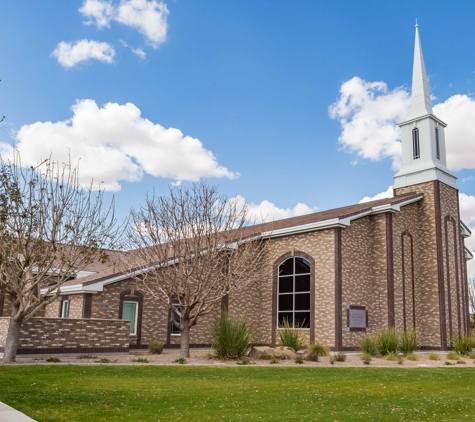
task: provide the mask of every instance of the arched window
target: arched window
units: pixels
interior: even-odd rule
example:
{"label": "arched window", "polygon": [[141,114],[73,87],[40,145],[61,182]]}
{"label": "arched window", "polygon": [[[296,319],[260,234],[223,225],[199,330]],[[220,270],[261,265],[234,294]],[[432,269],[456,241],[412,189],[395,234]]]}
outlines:
{"label": "arched window", "polygon": [[436,152],[436,158],[439,159],[440,159],[440,151],[439,134],[439,129],[437,126],[435,129],[435,134]]}
{"label": "arched window", "polygon": [[286,319],[292,327],[299,327],[310,328],[311,289],[310,282],[310,262],[303,258],[299,257],[294,257],[288,259],[279,266],[278,271],[277,302],[277,317],[278,325],[282,325]]}
{"label": "arched window", "polygon": [[419,159],[420,157],[420,149],[419,136],[419,132],[418,128],[414,128],[412,131],[413,151],[413,159]]}

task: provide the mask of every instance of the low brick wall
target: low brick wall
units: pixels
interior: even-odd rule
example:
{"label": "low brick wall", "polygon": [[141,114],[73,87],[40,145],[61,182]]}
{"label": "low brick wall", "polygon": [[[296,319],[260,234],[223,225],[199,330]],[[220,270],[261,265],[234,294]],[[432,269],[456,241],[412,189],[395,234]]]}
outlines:
{"label": "low brick wall", "polygon": [[[20,336],[20,344],[18,350],[18,355],[58,354],[121,353],[128,353],[130,340],[130,322],[123,320],[79,319],[45,318],[32,318],[22,326]],[[6,335],[10,318],[0,318],[0,353],[4,352]]]}

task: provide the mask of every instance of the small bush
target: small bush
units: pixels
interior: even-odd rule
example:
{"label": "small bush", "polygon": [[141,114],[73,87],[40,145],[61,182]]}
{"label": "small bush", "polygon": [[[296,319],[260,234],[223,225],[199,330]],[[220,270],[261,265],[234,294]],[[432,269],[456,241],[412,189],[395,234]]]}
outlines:
{"label": "small bush", "polygon": [[134,359],[130,360],[133,362],[142,363],[149,363],[148,359],[144,358],[136,358],[138,359]]}
{"label": "small bush", "polygon": [[475,359],[475,352],[472,352],[468,353],[467,357],[470,359]]}
{"label": "small bush", "polygon": [[280,323],[277,332],[278,338],[278,342],[279,346],[290,347],[297,351],[301,349],[305,342],[304,336],[301,330],[303,328],[304,322],[303,322],[295,328],[291,326],[290,322],[286,318],[281,325]]}
{"label": "small bush", "polygon": [[334,365],[335,361],[336,361],[336,359],[334,355],[331,355],[329,359],[329,363],[332,365]]}
{"label": "small bush", "polygon": [[455,363],[460,364],[466,364],[466,362],[460,359]]}
{"label": "small bush", "polygon": [[118,360],[111,361],[110,359],[106,358],[102,358],[94,362],[98,363],[102,363],[105,364],[113,362],[115,362]]}
{"label": "small bush", "polygon": [[418,361],[418,356],[414,354],[410,354],[406,356],[407,360],[414,361]]}
{"label": "small bush", "polygon": [[385,359],[389,361],[396,361],[397,359],[397,358],[396,354],[392,353],[391,353],[387,355],[386,355]]}
{"label": "small bush", "polygon": [[328,347],[325,346],[319,343],[315,343],[317,344],[311,345],[308,349],[308,360],[317,362],[319,357],[329,356],[330,353]]}
{"label": "small bush", "polygon": [[419,341],[417,333],[415,329],[408,331],[402,331],[400,334],[400,341],[399,348],[400,352],[407,356],[413,354],[417,349],[419,345]]}
{"label": "small bush", "polygon": [[362,359],[363,364],[369,365],[372,359],[372,355],[368,353],[363,353],[360,357],[361,361]]}
{"label": "small bush", "polygon": [[173,361],[173,363],[182,364],[186,364],[187,362],[187,360],[185,358],[181,357],[182,358],[178,358]]}
{"label": "small bush", "polygon": [[297,356],[295,360],[295,363],[298,364],[303,364],[304,362],[304,358],[303,360],[302,356]]}
{"label": "small bush", "polygon": [[397,363],[402,365],[404,361],[404,355],[402,354],[398,354],[397,357]]}
{"label": "small bush", "polygon": [[363,353],[367,353],[371,355],[371,356],[375,356],[377,354],[378,350],[378,340],[376,335],[365,335],[361,341],[360,346],[360,348]]}
{"label": "small bush", "polygon": [[78,359],[96,359],[97,357],[98,356],[86,355],[79,355],[75,358]]}
{"label": "small bush", "polygon": [[440,356],[438,354],[434,353],[430,353],[428,357],[429,360],[434,360],[438,361],[440,360]]}
{"label": "small bush", "polygon": [[460,356],[456,353],[455,352],[451,352],[447,354],[446,357],[449,360],[459,360]]}
{"label": "small bush", "polygon": [[345,362],[347,358],[347,355],[343,352],[339,352],[334,355],[335,362]]}
{"label": "small bush", "polygon": [[162,354],[164,346],[163,343],[162,343],[158,341],[154,340],[149,343],[148,348],[150,354]]}
{"label": "small bush", "polygon": [[211,329],[212,339],[212,348],[214,349],[215,355],[218,359],[237,359],[245,356],[251,347],[252,328],[249,325],[245,319],[237,317],[231,317],[225,312],[212,323]]}
{"label": "small bush", "polygon": [[237,365],[246,365],[250,364],[250,360],[246,359],[244,359],[242,360],[237,362]]}
{"label": "small bush", "polygon": [[446,364],[444,365],[452,365],[454,364],[448,361],[443,362]]}
{"label": "small bush", "polygon": [[463,335],[459,335],[458,337],[454,337],[452,340],[452,345],[454,349],[454,351],[460,355],[466,355],[471,352],[474,345],[473,343],[473,339],[471,336]]}
{"label": "small bush", "polygon": [[279,361],[276,357],[272,355],[271,359],[269,360],[269,364],[277,364]]}
{"label": "small bush", "polygon": [[57,357],[50,357],[46,359],[46,362],[53,363],[58,363],[62,361]]}
{"label": "small bush", "polygon": [[399,340],[397,331],[393,328],[384,328],[377,336],[377,345],[379,353],[384,356],[391,354],[396,354],[398,348]]}

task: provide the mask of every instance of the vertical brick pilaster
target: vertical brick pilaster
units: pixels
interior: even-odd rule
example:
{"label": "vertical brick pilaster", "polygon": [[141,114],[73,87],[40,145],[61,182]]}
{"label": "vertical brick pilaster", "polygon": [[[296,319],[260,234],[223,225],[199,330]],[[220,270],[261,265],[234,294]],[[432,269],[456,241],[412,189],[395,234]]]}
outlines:
{"label": "vertical brick pilaster", "polygon": [[387,268],[387,278],[388,322],[388,327],[395,327],[395,314],[394,291],[394,262],[393,239],[393,217],[391,213],[386,213],[386,246]]}
{"label": "vertical brick pilaster", "polygon": [[337,227],[334,234],[335,236],[335,350],[342,350],[342,328],[343,330],[342,321],[342,246],[341,248],[342,239],[341,228]]}

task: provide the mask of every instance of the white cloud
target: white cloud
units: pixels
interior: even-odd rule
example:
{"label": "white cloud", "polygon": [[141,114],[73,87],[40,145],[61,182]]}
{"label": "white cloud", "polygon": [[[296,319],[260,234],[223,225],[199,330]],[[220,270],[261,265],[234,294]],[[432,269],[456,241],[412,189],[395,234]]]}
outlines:
{"label": "white cloud", "polygon": [[52,56],[56,57],[59,63],[65,68],[71,68],[82,62],[85,62],[91,59],[93,59],[108,63],[113,63],[113,59],[115,55],[114,47],[107,43],[84,39],[78,41],[67,43],[63,41],[59,43],[56,49],[52,52]]}
{"label": "white cloud", "polygon": [[[475,196],[460,193],[459,196],[460,212],[460,216],[462,220],[470,229],[472,233],[471,237],[465,239],[465,245],[475,256]],[[475,258],[467,262],[467,272],[469,277],[475,277]]]}
{"label": "white cloud", "polygon": [[136,54],[142,60],[146,58],[146,53],[140,48],[135,48],[137,49],[132,49],[132,53]]}
{"label": "white cloud", "polygon": [[166,41],[167,33],[167,19],[169,11],[165,3],[161,1],[153,0],[121,0],[118,5],[109,0],[84,0],[83,6],[78,10],[89,19],[84,23],[89,24],[95,23],[98,28],[108,27],[113,20],[137,30],[144,35],[147,41],[155,48]]}
{"label": "white cloud", "polygon": [[[184,135],[180,130],[173,128],[167,129],[142,117],[141,112],[134,104],[129,103],[122,105],[115,103],[108,103],[100,107],[92,100],[80,100],[72,107],[73,115],[69,120],[56,122],[39,122],[22,126],[16,136],[18,142],[16,146],[21,153],[22,161],[27,165],[32,165],[51,154],[54,160],[68,162],[70,156],[73,164],[80,160],[80,175],[82,183],[89,183],[93,178],[96,183],[102,182],[103,189],[114,191],[120,190],[120,181],[134,182],[141,179],[144,172],[156,177],[163,177],[178,180],[198,181],[201,177],[221,177],[234,178],[240,176],[219,165],[212,152],[204,148],[200,140]],[[0,148],[6,147],[0,143]]]}
{"label": "white cloud", "polygon": [[388,198],[392,198],[394,196],[393,193],[393,189],[391,185],[386,191],[377,194],[371,197],[372,196],[366,196],[359,201],[359,203],[369,202],[371,201]]}
{"label": "white cloud", "polygon": [[329,107],[329,113],[331,118],[339,120],[342,126],[342,132],[338,140],[346,150],[357,153],[360,157],[378,161],[387,157],[393,159],[393,167],[396,168],[400,165],[401,145],[399,141],[400,133],[397,123],[404,120],[407,114],[410,103],[410,96],[403,88],[397,88],[390,91],[385,82],[367,82],[357,77],[355,77],[342,84],[340,91],[340,96],[336,102]]}
{"label": "white cloud", "polygon": [[[345,150],[356,153],[360,157],[378,161],[388,157],[393,161],[393,169],[397,170],[400,166],[401,160],[401,154],[400,131],[396,123],[403,122],[408,113],[410,105],[410,94],[402,87],[390,91],[384,82],[367,82],[357,77],[355,77],[342,84],[339,97],[336,102],[329,107],[329,113],[331,118],[339,120],[342,126],[342,131],[339,140]],[[466,152],[475,150],[475,99],[466,95],[454,95],[445,101],[434,106],[434,114],[447,123],[446,134],[447,166],[452,170],[468,169],[475,168],[475,155]]]}
{"label": "white cloud", "polygon": [[468,181],[473,181],[474,179],[472,175],[471,175],[467,177],[462,179],[462,183],[464,183]]}
{"label": "white cloud", "polygon": [[[316,207],[312,208],[303,203],[299,203],[292,208],[279,208],[273,203],[267,200],[263,200],[260,204],[248,203],[247,204],[249,220],[257,223],[264,222],[270,222],[275,220],[279,220],[292,217],[299,216],[315,212],[319,209]],[[238,207],[242,207],[246,202],[245,198],[239,195],[229,200],[231,201],[237,201]]]}

